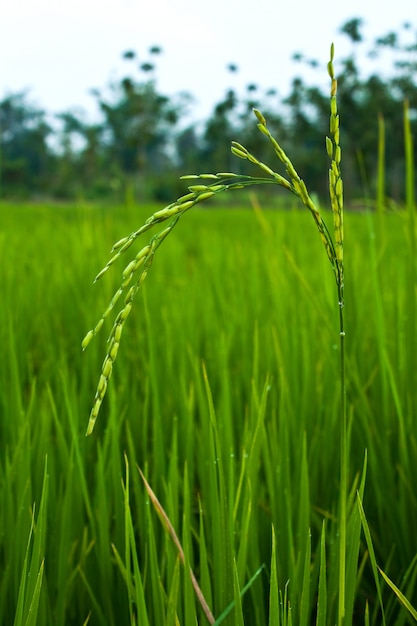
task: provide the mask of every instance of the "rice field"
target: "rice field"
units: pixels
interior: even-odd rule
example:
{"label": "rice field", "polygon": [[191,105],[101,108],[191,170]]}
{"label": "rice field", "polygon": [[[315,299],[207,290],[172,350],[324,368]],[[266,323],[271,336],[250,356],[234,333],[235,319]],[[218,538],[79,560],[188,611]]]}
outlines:
{"label": "rice field", "polygon": [[[189,212],[162,245],[125,325],[119,354],[93,435],[84,436],[112,323],[103,329],[83,354],[80,341],[94,325],[118,288],[124,264],[114,266],[96,285],[92,280],[107,261],[113,243],[138,227],[157,207],[56,206],[4,204],[0,206],[1,304],[0,317],[0,624],[51,626],[181,625],[214,624],[255,626],[332,625],[338,621],[339,572],[340,402],[338,306],[334,277],[311,216],[290,206],[281,209],[225,208],[216,203]],[[401,626],[415,621],[375,566],[379,566],[415,608],[417,604],[417,504],[416,229],[412,211],[345,213],[345,313],[348,437],[348,504],[345,624],[383,624]],[[195,594],[190,568],[206,604]]]}

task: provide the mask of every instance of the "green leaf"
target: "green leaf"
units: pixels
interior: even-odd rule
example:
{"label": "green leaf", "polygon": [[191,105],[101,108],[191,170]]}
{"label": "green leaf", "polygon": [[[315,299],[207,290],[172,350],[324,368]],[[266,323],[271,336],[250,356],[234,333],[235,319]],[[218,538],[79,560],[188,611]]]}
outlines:
{"label": "green leaf", "polygon": [[417,610],[412,606],[410,602],[397,586],[393,583],[389,577],[383,572],[381,568],[377,567],[385,581],[398,597],[401,603],[409,612],[417,622]]}

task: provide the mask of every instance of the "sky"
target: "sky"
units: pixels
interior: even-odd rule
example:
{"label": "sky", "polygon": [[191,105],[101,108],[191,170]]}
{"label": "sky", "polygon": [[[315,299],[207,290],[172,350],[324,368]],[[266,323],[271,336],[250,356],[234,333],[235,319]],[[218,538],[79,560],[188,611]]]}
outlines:
{"label": "sky", "polygon": [[[289,91],[291,80],[298,73],[317,84],[326,84],[326,71],[309,77],[290,57],[298,51],[323,63],[328,61],[330,44],[334,41],[336,53],[334,66],[337,74],[337,63],[350,49],[347,37],[339,32],[341,25],[355,16],[364,19],[363,33],[369,41],[392,30],[398,30],[406,20],[417,26],[410,0],[383,2],[379,0],[284,0],[142,0],[8,0],[0,10],[0,97],[26,89],[32,102],[51,113],[83,108],[89,120],[96,115],[95,101],[90,92],[92,88],[101,88],[131,72],[132,66],[121,57],[125,50],[135,50],[139,62],[149,61],[149,47],[159,45],[164,52],[155,58],[158,91],[170,95],[186,90],[194,96],[194,116],[204,118],[229,87],[241,89],[253,82],[266,89],[275,88],[283,98]],[[228,63],[237,64],[239,71],[232,75],[225,69]]]}

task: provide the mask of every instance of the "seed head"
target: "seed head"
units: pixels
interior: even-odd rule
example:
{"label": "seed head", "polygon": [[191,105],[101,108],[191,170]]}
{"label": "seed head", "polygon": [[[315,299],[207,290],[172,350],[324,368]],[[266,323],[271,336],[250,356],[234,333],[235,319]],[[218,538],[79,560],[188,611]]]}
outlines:
{"label": "seed head", "polygon": [[81,346],[83,351],[87,348],[92,339],[94,335],[94,334],[93,330],[90,330],[86,335],[83,340]]}
{"label": "seed head", "polygon": [[107,355],[111,360],[113,362],[115,361],[118,353],[120,343],[114,339],[113,339],[111,343],[110,347],[108,351],[108,355]]}
{"label": "seed head", "polygon": [[255,107],[253,110],[254,113],[261,125],[266,126],[266,120],[262,113],[257,109]]}
{"label": "seed head", "polygon": [[326,150],[328,155],[331,160],[333,156],[333,144],[332,140],[328,137],[326,137]]}

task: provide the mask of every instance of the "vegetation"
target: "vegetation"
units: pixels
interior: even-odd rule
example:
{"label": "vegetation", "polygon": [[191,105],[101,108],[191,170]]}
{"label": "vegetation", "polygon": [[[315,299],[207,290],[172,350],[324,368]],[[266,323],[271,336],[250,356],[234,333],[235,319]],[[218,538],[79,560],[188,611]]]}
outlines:
{"label": "vegetation", "polygon": [[[334,307],[334,282],[313,223],[300,211],[197,210],[181,223],[181,236],[168,238],[124,332],[124,344],[93,437],[83,436],[102,348],[94,341],[83,355],[77,346],[83,334],[119,284],[116,273],[108,274],[100,289],[91,289],[91,278],[112,244],[149,213],[150,207],[126,209],[58,208],[1,206],[4,305],[1,309],[1,393],[0,530],[0,622],[13,624],[22,574],[30,573],[23,591],[23,617],[15,623],[24,625],[36,580],[44,559],[37,623],[48,626],[82,624],[91,612],[90,625],[143,623],[164,624],[178,616],[179,624],[206,623],[173,544],[151,507],[136,465],[140,466],[171,520],[214,616],[218,618],[235,597],[234,579],[242,589],[256,575],[242,601],[245,624],[282,624],[290,601],[292,624],[301,623],[300,610],[314,624],[322,549],[326,551],[327,606],[325,624],[335,624],[338,583],[336,537],[339,488],[339,410],[337,317]],[[349,253],[346,257],[346,326],[348,334],[347,380],[349,469],[348,480],[352,502],[367,452],[368,467],[363,501],[378,564],[416,606],[415,463],[415,344],[409,339],[415,331],[413,275],[415,264],[409,214],[401,212],[379,216],[366,213],[345,215]],[[381,624],[381,614],[367,548],[362,534],[355,588],[355,623],[363,623],[367,602],[371,624]],[[380,583],[387,625],[413,623],[381,578]],[[25,564],[32,514],[36,525]],[[129,578],[137,559],[140,575]],[[303,586],[305,567],[312,576]]]}
{"label": "vegetation", "polygon": [[[327,128],[328,110],[327,91],[311,86],[298,76],[294,78],[290,93],[280,99],[273,87],[266,89],[255,83],[249,84],[244,94],[230,88],[219,100],[208,119],[190,122],[193,112],[191,95],[182,92],[170,98],[159,92],[156,65],[161,49],[155,45],[149,52],[149,58],[138,59],[133,51],[125,52],[126,76],[106,89],[92,91],[98,110],[97,119],[91,124],[79,111],[68,111],[52,116],[38,109],[26,94],[9,94],[0,103],[1,153],[0,174],[2,198],[25,197],[72,199],[91,199],[104,198],[119,202],[132,195],[138,200],[152,199],[166,203],[181,193],[177,178],[185,171],[211,171],[214,162],[219,171],[229,171],[232,163],[228,145],[237,138],[262,160],[267,158],[264,145],[250,122],[253,107],[262,110],[273,134],[291,149],[292,157],[304,179],[314,181],[315,191],[320,197],[327,198],[326,157],[322,149],[322,140]],[[412,128],[415,132],[417,103],[416,66],[417,35],[415,28],[407,24],[368,43],[364,42],[363,25],[360,19],[352,19],[340,28],[351,43],[351,52],[340,62],[339,103],[344,115],[344,178],[348,203],[363,196],[365,187],[375,192],[377,172],[378,117],[385,122],[386,148],[391,167],[387,169],[384,193],[390,198],[403,201],[404,152],[401,111],[404,100],[409,101]],[[296,53],[293,60],[317,69],[318,84],[322,84],[323,70],[317,62]],[[368,56],[370,69],[365,73],[360,69]],[[382,71],[377,59],[393,69]],[[238,72],[237,65],[229,63],[229,72]],[[247,172],[242,163],[241,173]]]}
{"label": "vegetation", "polygon": [[[376,211],[346,215],[349,255],[343,256],[343,205],[336,86],[331,60],[330,137],[325,141],[330,162],[330,198],[334,230],[328,230],[329,217],[315,202],[258,110],[258,127],[287,171],[285,177],[269,168],[244,145],[232,142],[233,154],[261,168],[270,178],[257,178],[245,173],[202,175],[178,201],[156,211],[135,231],[143,210],[130,201],[121,209],[97,209],[81,203],[74,207],[1,205],[5,278],[1,328],[5,357],[0,369],[1,398],[0,453],[0,553],[4,564],[0,587],[0,621],[22,624],[265,624],[269,626],[383,624],[403,626],[417,619],[417,569],[414,524],[417,502],[412,481],[416,443],[412,418],[415,412],[416,235],[410,107],[404,109],[406,210],[385,211],[384,124],[379,124]],[[185,211],[225,190],[272,183],[293,192],[310,209],[315,225],[288,203],[285,211],[263,211],[256,195],[249,196],[251,210],[195,210],[182,225],[182,239],[166,238]],[[123,294],[124,302],[109,333],[109,343],[87,433],[91,433],[100,408],[104,413],[92,437],[83,438],[83,416],[88,412],[98,356],[94,341],[82,361],[75,345],[99,305],[106,313],[82,343],[85,349]],[[123,270],[121,285],[107,271],[136,240],[139,235],[168,218],[168,222]],[[88,277],[113,240],[115,254],[97,277],[104,277],[98,297],[90,288]],[[152,281],[144,282],[155,252],[163,240],[165,245]],[[139,286],[144,292],[135,309],[139,324],[125,324]],[[123,331],[125,349],[107,389]],[[326,259],[330,260],[336,280],[339,326],[334,305],[335,289]],[[22,247],[22,224],[31,237]],[[344,312],[345,268],[348,307]],[[350,338],[345,354],[345,327]]]}

